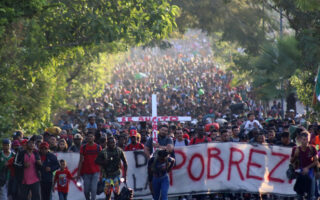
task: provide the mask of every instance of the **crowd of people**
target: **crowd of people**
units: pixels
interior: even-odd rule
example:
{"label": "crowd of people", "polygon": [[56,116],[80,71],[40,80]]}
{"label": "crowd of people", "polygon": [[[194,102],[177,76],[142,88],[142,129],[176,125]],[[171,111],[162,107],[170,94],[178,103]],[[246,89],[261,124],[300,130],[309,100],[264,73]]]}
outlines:
{"label": "crowd of people", "polygon": [[[298,190],[299,198],[303,198],[304,193],[308,194],[309,199],[315,198],[318,193],[315,167],[317,166],[320,141],[320,126],[316,121],[311,123],[307,121],[293,110],[286,112],[284,118],[280,117],[283,111],[280,105],[275,101],[271,107],[264,106],[254,99],[253,94],[247,86],[232,87],[233,74],[218,68],[213,57],[202,49],[202,54],[186,52],[164,53],[160,56],[153,55],[152,51],[147,49],[142,54],[132,55],[130,60],[115,66],[112,83],[106,84],[105,92],[102,98],[91,100],[89,105],[81,107],[63,114],[56,126],[47,128],[42,134],[29,137],[22,131],[13,132],[12,138],[2,139],[2,151],[0,157],[0,168],[1,172],[0,181],[0,200],[10,199],[17,200],[23,199],[48,200],[52,199],[52,190],[57,189],[60,200],[68,199],[68,180],[78,180],[82,177],[84,184],[84,199],[89,200],[95,200],[97,191],[101,190],[99,184],[103,180],[102,192],[106,193],[106,199],[110,199],[112,191],[117,199],[119,195],[121,182],[126,180],[127,162],[124,151],[143,150],[148,158],[148,177],[150,190],[155,200],[167,200],[169,185],[168,173],[172,168],[175,161],[173,153],[174,148],[204,143],[217,142],[240,142],[254,144],[280,145],[293,148],[291,162],[301,161],[294,168],[301,168],[306,182],[310,182],[310,187]],[[158,130],[158,143],[154,144],[151,136],[152,126],[151,122],[129,122],[125,123],[117,122],[116,118],[122,116],[151,116],[151,94],[157,94],[158,110],[158,115],[165,116],[191,116],[192,122],[176,122],[160,123]],[[246,199],[279,198],[275,196],[263,196],[246,193],[235,196],[231,193],[186,196],[180,198],[211,199]],[[68,160],[57,160],[56,152],[74,152],[80,154],[78,173],[73,176],[68,170]],[[154,147],[160,150],[153,152]],[[125,169],[121,172],[121,164]]]}

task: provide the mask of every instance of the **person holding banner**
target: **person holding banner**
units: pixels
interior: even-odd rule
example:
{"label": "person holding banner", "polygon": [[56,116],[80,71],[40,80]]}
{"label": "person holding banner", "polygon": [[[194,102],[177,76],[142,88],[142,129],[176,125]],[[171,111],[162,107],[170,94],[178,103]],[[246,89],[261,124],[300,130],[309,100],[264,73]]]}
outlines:
{"label": "person holding banner", "polygon": [[120,184],[121,164],[121,160],[124,168],[122,176],[125,182],[126,180],[127,166],[128,166],[126,158],[124,153],[122,149],[116,146],[116,142],[114,137],[108,137],[107,140],[107,148],[103,149],[98,155],[98,156],[95,161],[96,164],[100,165],[103,170],[102,169],[102,174],[103,180],[105,184],[105,188],[106,200],[110,200],[111,198],[112,190],[115,196],[115,199],[117,199],[120,192]]}
{"label": "person holding banner", "polygon": [[170,172],[174,165],[175,161],[175,159],[169,156],[169,153],[165,150],[158,150],[157,155],[151,158],[148,163],[148,181],[151,192],[154,200],[160,200],[160,196],[161,196],[161,200],[168,200],[169,180],[168,172],[169,173]]}
{"label": "person holding banner", "polygon": [[290,162],[294,165],[296,169],[300,171],[293,189],[297,192],[299,198],[297,199],[301,200],[304,199],[304,194],[307,193],[308,199],[308,200],[312,200],[315,199],[315,174],[314,167],[316,167],[318,163],[318,159],[317,152],[314,146],[310,145],[309,146],[310,137],[310,133],[303,131],[304,132],[300,133],[300,137],[301,145],[297,146],[298,147],[293,147]]}
{"label": "person holding banner", "polygon": [[153,147],[159,149],[166,150],[170,153],[173,152],[173,140],[168,135],[168,129],[169,129],[168,125],[164,124],[160,126],[157,140],[158,142],[154,144],[153,143],[153,139],[151,136],[146,142],[144,150],[147,157],[147,158],[151,158],[150,157],[153,152]]}

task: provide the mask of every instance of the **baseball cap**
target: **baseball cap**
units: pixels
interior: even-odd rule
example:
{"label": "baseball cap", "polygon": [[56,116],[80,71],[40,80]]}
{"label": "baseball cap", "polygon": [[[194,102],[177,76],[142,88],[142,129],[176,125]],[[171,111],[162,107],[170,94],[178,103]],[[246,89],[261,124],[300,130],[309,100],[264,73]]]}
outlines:
{"label": "baseball cap", "polygon": [[130,131],[130,137],[137,137],[137,130],[133,129],[131,130]]}
{"label": "baseball cap", "polygon": [[28,140],[27,139],[23,139],[20,143],[22,145],[23,145],[27,144]]}
{"label": "baseball cap", "polygon": [[78,133],[74,135],[74,139],[82,139],[82,136]]}
{"label": "baseball cap", "polygon": [[40,149],[43,148],[47,148],[48,149],[49,148],[49,144],[46,142],[42,142],[40,145]]}
{"label": "baseball cap", "polygon": [[11,144],[11,141],[7,138],[3,139],[2,140],[2,144]]}

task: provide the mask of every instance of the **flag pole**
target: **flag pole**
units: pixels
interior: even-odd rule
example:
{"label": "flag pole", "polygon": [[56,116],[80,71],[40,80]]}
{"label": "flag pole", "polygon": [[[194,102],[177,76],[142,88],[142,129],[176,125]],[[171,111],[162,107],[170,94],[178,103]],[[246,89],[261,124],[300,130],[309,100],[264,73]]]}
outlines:
{"label": "flag pole", "polygon": [[313,95],[313,101],[312,103],[314,107],[317,103],[317,101],[320,101],[320,76],[319,78],[320,74],[320,68],[318,65],[317,74],[315,80],[314,92]]}

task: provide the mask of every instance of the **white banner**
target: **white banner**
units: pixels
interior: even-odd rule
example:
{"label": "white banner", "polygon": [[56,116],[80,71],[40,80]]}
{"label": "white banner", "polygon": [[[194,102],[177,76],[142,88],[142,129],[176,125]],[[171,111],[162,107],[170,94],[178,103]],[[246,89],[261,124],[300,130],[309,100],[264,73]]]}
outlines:
{"label": "white banner", "polygon": [[[289,181],[286,176],[286,171],[288,167],[291,152],[291,148],[264,145],[254,146],[249,144],[235,143],[211,143],[207,144],[202,144],[178,148],[175,149],[176,161],[176,165],[170,175],[170,184],[169,195],[174,196],[182,194],[191,194],[212,192],[237,191],[241,191],[267,193],[286,195],[294,195],[293,187],[294,183]],[[147,184],[147,160],[142,151],[137,151],[133,152],[126,152],[127,161],[129,166],[127,176],[128,182],[128,186],[134,189],[134,194],[136,198],[145,198],[150,197],[149,188]],[[79,155],[74,153],[67,153],[65,154],[58,154],[58,159],[66,159],[69,170],[75,174],[78,162]],[[81,188],[77,188],[74,182],[71,182],[69,195],[75,200],[85,198]],[[56,194],[54,199],[58,199]],[[99,195],[103,198],[104,195]]]}
{"label": "white banner", "polygon": [[148,122],[163,121],[167,121],[167,122],[171,121],[175,122],[176,121],[191,121],[191,117],[187,116],[155,116],[151,117],[145,116],[141,116],[139,117],[119,117],[117,118],[118,122],[142,122],[146,121]]}

